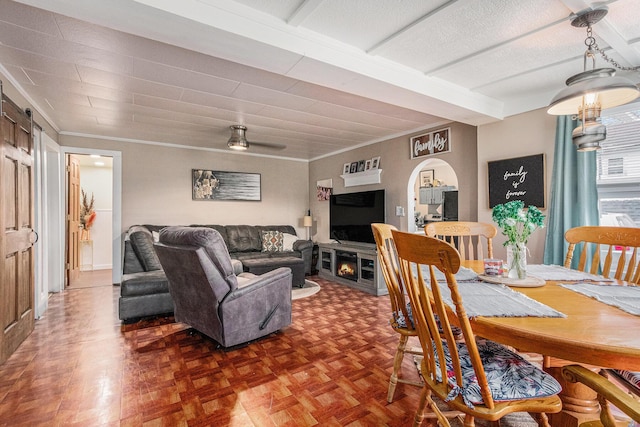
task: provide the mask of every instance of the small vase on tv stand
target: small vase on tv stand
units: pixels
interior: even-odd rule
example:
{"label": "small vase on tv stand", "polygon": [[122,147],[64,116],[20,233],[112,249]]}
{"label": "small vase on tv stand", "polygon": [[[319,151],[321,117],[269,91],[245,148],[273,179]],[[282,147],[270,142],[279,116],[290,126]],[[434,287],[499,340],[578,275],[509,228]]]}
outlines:
{"label": "small vase on tv stand", "polygon": [[526,257],[527,255],[527,249],[524,243],[509,243],[507,246],[507,269],[508,273],[507,277],[513,279],[526,279],[527,261]]}

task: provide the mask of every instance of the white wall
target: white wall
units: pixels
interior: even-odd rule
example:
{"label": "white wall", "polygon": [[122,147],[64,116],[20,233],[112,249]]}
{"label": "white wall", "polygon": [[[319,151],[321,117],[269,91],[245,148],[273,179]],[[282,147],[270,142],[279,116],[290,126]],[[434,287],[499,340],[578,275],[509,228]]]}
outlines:
{"label": "white wall", "polygon": [[[556,123],[556,117],[547,114],[545,108],[507,118],[502,121],[489,124],[478,127],[478,181],[477,185],[478,201],[478,221],[492,223],[491,212],[488,199],[488,162],[498,160],[525,156],[543,153],[545,157],[545,209],[541,210],[547,216],[549,212],[551,180],[553,166]],[[534,264],[542,264],[546,229],[542,229],[535,232],[531,237],[528,244],[531,255],[528,262]],[[494,257],[506,259],[506,251],[503,246],[505,238],[499,233],[494,242]]]}
{"label": "white wall", "polygon": [[90,263],[95,270],[112,268],[112,201],[113,173],[111,167],[102,167],[81,165],[80,170],[80,185],[82,189],[87,195],[88,202],[94,195],[94,208],[96,212],[96,220],[91,230],[92,250],[90,253],[88,248],[83,248],[81,255],[81,265],[89,264],[88,260],[90,257]]}

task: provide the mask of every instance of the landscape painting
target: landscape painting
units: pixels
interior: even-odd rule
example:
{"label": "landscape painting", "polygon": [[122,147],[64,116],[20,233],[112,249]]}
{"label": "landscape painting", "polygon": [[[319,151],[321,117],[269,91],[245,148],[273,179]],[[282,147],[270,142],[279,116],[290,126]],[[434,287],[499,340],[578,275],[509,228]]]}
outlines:
{"label": "landscape painting", "polygon": [[261,175],[257,173],[251,173],[220,171],[197,169],[192,169],[192,200],[230,200],[261,201]]}

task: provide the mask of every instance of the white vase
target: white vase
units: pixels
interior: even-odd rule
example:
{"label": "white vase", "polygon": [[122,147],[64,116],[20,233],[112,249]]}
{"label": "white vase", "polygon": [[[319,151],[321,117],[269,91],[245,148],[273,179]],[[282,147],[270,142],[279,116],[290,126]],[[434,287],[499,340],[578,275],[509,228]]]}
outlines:
{"label": "white vase", "polygon": [[522,243],[507,244],[507,264],[508,278],[517,279],[526,279],[527,259],[526,260],[527,253],[527,247]]}

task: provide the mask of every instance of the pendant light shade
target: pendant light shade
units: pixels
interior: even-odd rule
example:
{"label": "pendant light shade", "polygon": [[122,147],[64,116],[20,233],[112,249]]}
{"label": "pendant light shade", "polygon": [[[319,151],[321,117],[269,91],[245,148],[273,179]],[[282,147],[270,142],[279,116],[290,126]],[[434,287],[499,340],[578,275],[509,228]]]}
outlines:
{"label": "pendant light shade", "polygon": [[602,68],[582,72],[571,77],[566,81],[567,87],[562,90],[552,99],[547,112],[553,115],[569,115],[576,114],[582,106],[586,96],[599,103],[601,109],[610,108],[628,103],[640,96],[640,89],[627,78],[615,76],[615,70],[611,68]]}

